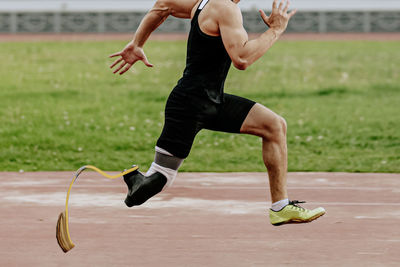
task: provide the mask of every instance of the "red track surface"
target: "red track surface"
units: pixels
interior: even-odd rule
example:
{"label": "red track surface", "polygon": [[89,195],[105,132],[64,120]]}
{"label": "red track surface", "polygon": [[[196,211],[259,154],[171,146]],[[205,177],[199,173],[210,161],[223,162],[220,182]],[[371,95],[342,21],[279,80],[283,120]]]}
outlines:
{"label": "red track surface", "polygon": [[65,255],[59,248],[55,238],[57,216],[64,208],[66,191],[73,174],[69,172],[48,173],[0,173],[0,212],[1,216],[0,235],[0,266],[213,266],[388,266],[397,266],[400,261],[400,174],[297,173],[289,173],[289,194],[294,199],[307,200],[305,207],[325,206],[327,214],[314,222],[302,225],[287,225],[276,227],[269,224],[267,209],[270,205],[266,175],[262,173],[180,173],[173,187],[141,206],[129,209],[123,203],[126,191],[125,185],[122,180],[108,180],[92,172],[83,173],[73,187],[70,200],[70,233],[76,247]]}

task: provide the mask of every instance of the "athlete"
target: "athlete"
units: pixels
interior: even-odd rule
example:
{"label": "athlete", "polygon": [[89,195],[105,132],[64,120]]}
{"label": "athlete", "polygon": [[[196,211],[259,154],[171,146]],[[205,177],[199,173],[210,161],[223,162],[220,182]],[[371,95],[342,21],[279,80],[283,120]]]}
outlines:
{"label": "athlete", "polygon": [[143,50],[144,45],[150,34],[170,16],[191,19],[191,28],[188,37],[186,67],[181,78],[169,96],[165,109],[165,122],[161,135],[156,144],[154,161],[145,175],[138,171],[125,175],[124,179],[128,187],[128,192],[125,202],[128,207],[140,205],[172,183],[183,160],[188,156],[196,134],[202,129],[255,135],[262,138],[262,155],[269,177],[272,206],[269,211],[270,221],[274,226],[289,223],[303,223],[312,221],[326,213],[323,208],[308,210],[297,205],[301,201],[289,201],[286,186],[287,164],[286,123],[284,119],[263,105],[241,97],[224,93],[224,85],[231,63],[239,70],[244,70],[261,57],[275,43],[285,30],[289,20],[297,11],[288,12],[289,2],[273,0],[272,13],[268,16],[260,9],[261,18],[269,28],[255,40],[249,40],[243,25],[242,15],[237,3],[241,0],[158,0],[142,20],[131,42],[121,51],[109,56],[117,58],[111,66],[115,73],[123,74],[130,69],[133,64],[139,60],[149,67],[153,66],[148,60]]}

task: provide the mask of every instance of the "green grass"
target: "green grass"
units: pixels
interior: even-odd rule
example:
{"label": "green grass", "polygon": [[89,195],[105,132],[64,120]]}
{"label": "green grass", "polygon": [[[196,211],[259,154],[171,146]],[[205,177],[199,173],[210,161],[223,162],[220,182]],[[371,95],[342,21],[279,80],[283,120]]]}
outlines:
{"label": "green grass", "polygon": [[[85,164],[93,164],[105,170],[120,170],[136,163],[146,170],[153,159],[154,146],[162,128],[164,104],[168,95],[183,71],[186,51],[185,42],[153,42],[148,43],[145,50],[149,59],[156,67],[149,69],[140,63],[135,66],[135,72],[120,76],[113,76],[108,67],[111,62],[106,56],[124,47],[125,42],[79,42],[0,43],[0,100],[0,171],[74,170]],[[400,172],[400,42],[364,42],[279,42],[260,60],[244,72],[231,68],[226,84],[226,92],[250,98],[265,105],[285,117],[288,123],[289,170],[294,171]],[[202,131],[197,137],[190,156],[182,166],[181,171],[264,171],[261,155],[261,143],[258,137]]]}

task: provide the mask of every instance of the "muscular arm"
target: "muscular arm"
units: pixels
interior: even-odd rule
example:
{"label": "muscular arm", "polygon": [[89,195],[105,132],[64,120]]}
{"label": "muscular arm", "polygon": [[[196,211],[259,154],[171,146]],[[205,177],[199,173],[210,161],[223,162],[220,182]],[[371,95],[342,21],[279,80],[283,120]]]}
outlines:
{"label": "muscular arm", "polygon": [[190,18],[192,9],[198,0],[158,0],[154,5],[152,9],[148,12],[142,20],[135,34],[133,41],[134,44],[140,47],[142,47],[152,32],[156,29],[166,20],[169,15],[179,18]]}
{"label": "muscular arm", "polygon": [[254,40],[249,40],[247,33],[243,27],[243,24],[241,12],[237,5],[230,3],[224,7],[225,12],[224,16],[219,16],[217,19],[221,36],[225,47],[235,67],[241,70],[245,69],[266,53],[269,48],[278,40],[279,36],[283,33],[287,26],[288,20],[293,16],[296,11],[287,14],[289,2],[283,9],[283,2],[281,2],[277,8],[277,0],[274,0],[272,12],[270,16],[266,16],[264,12],[260,10],[261,17],[270,28]]}
{"label": "muscular arm", "polygon": [[153,7],[145,16],[142,20],[131,42],[127,44],[125,48],[121,51],[110,55],[110,57],[118,57],[110,67],[111,69],[120,64],[112,73],[116,73],[123,74],[131,68],[133,64],[140,60],[143,61],[146,66],[151,67],[153,66],[147,59],[146,55],[144,54],[143,47],[145,43],[153,31],[159,27],[167,18],[170,15],[180,18],[190,18],[192,9],[198,0],[157,0]]}

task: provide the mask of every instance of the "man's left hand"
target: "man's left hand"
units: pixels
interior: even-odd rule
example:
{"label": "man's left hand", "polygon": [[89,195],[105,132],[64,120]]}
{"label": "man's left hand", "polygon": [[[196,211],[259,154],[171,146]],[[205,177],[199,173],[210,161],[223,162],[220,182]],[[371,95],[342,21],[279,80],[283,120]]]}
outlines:
{"label": "man's left hand", "polygon": [[153,65],[152,64],[148,62],[147,58],[142,48],[134,45],[132,41],[121,51],[113,54],[109,56],[110,58],[117,57],[121,57],[114,61],[114,62],[110,67],[111,69],[115,67],[116,65],[120,63],[120,65],[113,71],[114,75],[115,73],[119,73],[121,75],[123,74],[130,69],[133,65],[135,63],[140,60],[141,62],[142,60],[144,64],[149,67],[153,67]]}

